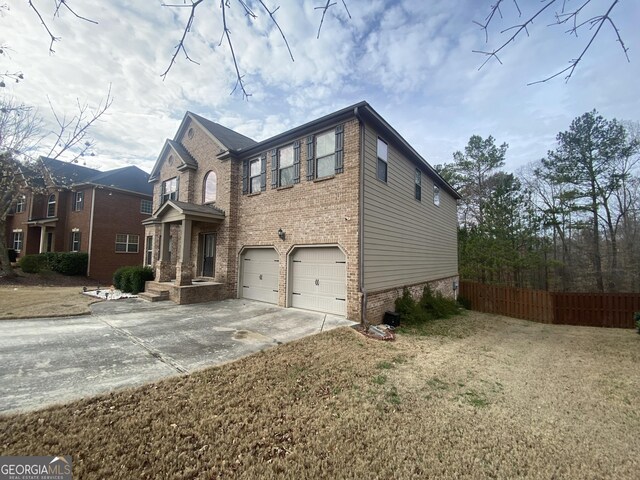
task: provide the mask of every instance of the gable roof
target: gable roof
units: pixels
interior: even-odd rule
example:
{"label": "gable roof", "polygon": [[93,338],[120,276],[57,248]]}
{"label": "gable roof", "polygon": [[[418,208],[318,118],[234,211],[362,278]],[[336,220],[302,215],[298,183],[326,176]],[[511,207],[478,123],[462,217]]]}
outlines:
{"label": "gable roof", "polygon": [[67,161],[63,161],[47,157],[40,157],[41,161],[51,177],[56,186],[70,186],[74,184],[82,182],[91,177],[101,173],[99,170],[86,167],[73,163]]}
{"label": "gable roof", "polygon": [[89,184],[102,185],[132,192],[141,193],[147,195],[153,195],[153,187],[148,183],[149,175],[138,167],[131,165],[112,170],[103,172],[95,176],[88,179],[82,183]]}
{"label": "gable roof", "polygon": [[149,182],[155,181],[159,172],[163,158],[167,149],[171,149],[182,163],[178,167],[194,168],[194,169],[198,167],[198,163],[180,143],[174,140],[166,139],[160,154],[157,159],[151,172],[149,178]]}
{"label": "gable roof", "polygon": [[229,150],[233,150],[238,151],[252,146],[256,144],[256,141],[224,126],[203,117],[192,112],[187,112],[187,116],[190,116]]}
{"label": "gable roof", "polygon": [[184,219],[199,221],[207,223],[219,223],[225,219],[225,212],[221,209],[212,205],[200,205],[174,200],[168,200],[155,211],[152,216],[142,221],[143,225],[149,225],[161,223],[169,217],[172,222],[177,220]]}
{"label": "gable roof", "polygon": [[69,188],[82,185],[100,185],[147,195],[152,195],[152,187],[148,183],[148,174],[136,166],[128,166],[106,171],[102,171],[68,162],[41,156],[41,161],[50,175],[52,180],[56,186]]}

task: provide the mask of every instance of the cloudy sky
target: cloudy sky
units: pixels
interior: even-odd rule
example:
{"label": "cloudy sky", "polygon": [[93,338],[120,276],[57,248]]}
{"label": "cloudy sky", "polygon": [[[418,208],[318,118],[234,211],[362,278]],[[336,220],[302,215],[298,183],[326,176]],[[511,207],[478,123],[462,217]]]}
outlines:
{"label": "cloudy sky", "polygon": [[[189,55],[200,65],[187,62],[181,54],[166,78],[162,78],[189,14],[189,9],[164,8],[159,0],[66,0],[78,13],[97,21],[98,25],[79,20],[66,10],[54,19],[50,0],[34,0],[53,33],[61,39],[54,44],[55,54],[49,54],[49,36],[25,0],[0,1],[0,43],[6,55],[0,56],[0,73],[23,71],[24,82],[9,83],[0,93],[34,106],[50,121],[49,98],[58,113],[73,115],[77,99],[95,106],[111,86],[114,103],[91,133],[97,142],[96,156],[86,159],[87,166],[106,169],[133,163],[150,172],[166,138],[173,136],[187,109],[256,139],[260,140],[362,100],[366,100],[432,164],[451,161],[452,152],[463,148],[472,134],[492,135],[500,142],[508,142],[507,167],[511,170],[543,156],[554,144],[556,132],[567,129],[572,119],[594,108],[606,117],[639,121],[640,36],[637,27],[640,16],[640,1],[620,0],[612,15],[629,50],[629,64],[607,24],[568,84],[560,78],[542,85],[526,86],[562,69],[583,50],[590,37],[586,30],[576,38],[565,34],[566,27],[547,27],[553,20],[553,10],[529,29],[530,37],[520,37],[501,54],[502,65],[493,61],[477,71],[484,58],[471,50],[496,48],[507,38],[499,32],[519,21],[513,2],[505,2],[502,20],[498,18],[486,45],[484,34],[473,21],[482,21],[494,0],[346,0],[351,20],[339,0],[327,13],[319,40],[315,38],[322,13],[314,8],[324,0],[265,0],[267,6],[281,6],[275,15],[291,46],[295,62],[290,59],[282,38],[258,3],[250,0],[258,17],[250,22],[237,0],[231,0],[227,19],[239,65],[251,97],[248,101],[232,91],[236,79],[228,46],[220,43],[222,22],[218,0],[203,1],[186,42]],[[593,0],[584,19],[610,6],[612,0]],[[542,3],[522,0],[523,16]]]}

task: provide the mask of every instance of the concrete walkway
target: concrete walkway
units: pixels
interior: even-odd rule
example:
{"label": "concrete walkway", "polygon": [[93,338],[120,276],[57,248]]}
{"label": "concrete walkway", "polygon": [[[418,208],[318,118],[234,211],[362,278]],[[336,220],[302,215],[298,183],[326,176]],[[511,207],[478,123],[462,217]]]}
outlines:
{"label": "concrete walkway", "polygon": [[313,334],[354,323],[340,317],[294,309],[286,309],[271,305],[242,299],[193,305],[176,305],[169,302],[147,303],[137,299],[95,303],[90,316],[49,319],[6,320],[0,322],[0,413],[32,410],[110,391],[114,389],[141,385],[174,375],[187,374],[196,370],[234,360],[252,353]]}

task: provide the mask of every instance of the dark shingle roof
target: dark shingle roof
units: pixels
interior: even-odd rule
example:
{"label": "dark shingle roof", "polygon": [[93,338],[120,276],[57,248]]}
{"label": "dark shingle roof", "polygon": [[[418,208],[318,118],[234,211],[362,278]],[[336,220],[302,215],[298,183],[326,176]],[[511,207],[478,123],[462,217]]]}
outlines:
{"label": "dark shingle roof", "polygon": [[88,179],[84,183],[88,183],[107,186],[148,195],[153,195],[153,186],[148,183],[149,175],[138,167],[134,166],[126,166],[114,170],[106,171]]}
{"label": "dark shingle roof", "polygon": [[168,144],[174,149],[179,156],[182,161],[185,165],[192,166],[197,168],[198,165],[196,161],[182,145],[178,142],[171,140],[167,140]]}
{"label": "dark shingle roof", "polygon": [[40,157],[43,163],[51,175],[53,181],[59,186],[68,186],[86,181],[86,179],[101,173],[99,170],[94,169],[75,164],[67,161],[62,161],[46,157]]}
{"label": "dark shingle roof", "polygon": [[191,112],[187,112],[191,115],[206,129],[224,145],[227,149],[234,150],[241,150],[257,143],[256,141],[219,124]]}

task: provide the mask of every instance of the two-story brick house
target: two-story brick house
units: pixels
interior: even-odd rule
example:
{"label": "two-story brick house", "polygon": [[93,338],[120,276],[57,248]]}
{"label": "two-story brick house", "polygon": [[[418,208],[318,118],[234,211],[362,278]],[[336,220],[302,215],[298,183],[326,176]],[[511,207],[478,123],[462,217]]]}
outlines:
{"label": "two-story brick house", "polygon": [[44,252],[87,252],[89,256],[88,277],[109,285],[115,270],[124,265],[143,265],[143,246],[141,242],[145,230],[141,223],[152,211],[152,188],[148,181],[149,175],[137,167],[129,166],[104,172],[68,162],[43,157],[39,159],[43,175],[40,188],[23,190],[7,219],[7,231],[8,247],[15,249],[19,256]]}
{"label": "two-story brick house", "polygon": [[359,320],[365,311],[368,321],[379,322],[406,285],[418,294],[426,283],[453,295],[458,279],[456,204],[459,195],[368,103],[362,102],[262,141],[257,142],[188,111],[173,140],[167,140],[150,176],[154,187],[154,215],[146,220],[146,263],[156,267],[156,280],[147,287],[156,292],[164,291],[175,301],[181,303],[239,297],[259,300],[283,306],[317,310]]}

